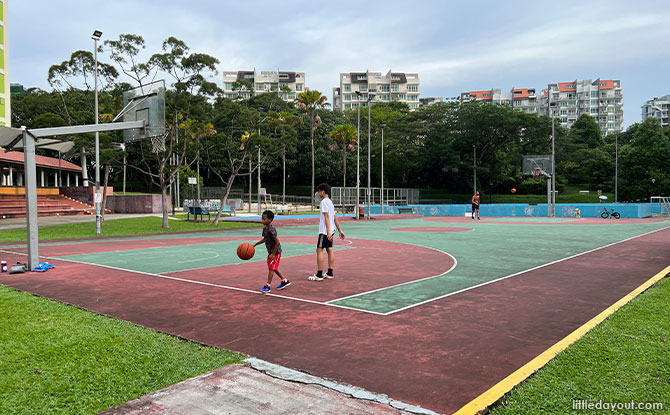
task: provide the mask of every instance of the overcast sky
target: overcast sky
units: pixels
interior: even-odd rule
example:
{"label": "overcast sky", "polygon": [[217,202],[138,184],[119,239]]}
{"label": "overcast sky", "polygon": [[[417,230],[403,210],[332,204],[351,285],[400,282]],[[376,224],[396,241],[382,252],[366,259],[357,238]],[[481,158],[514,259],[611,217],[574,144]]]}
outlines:
{"label": "overcast sky", "polygon": [[[280,70],[305,72],[308,87],[319,90],[332,101],[332,87],[338,85],[340,71],[419,72],[422,96],[453,97],[464,91],[498,88],[505,90],[528,87],[543,88],[549,83],[588,79],[621,79],[624,95],[624,126],[640,121],[640,107],[647,99],[670,94],[670,4],[667,0],[607,1],[502,1],[498,0],[460,1],[266,1],[240,2],[208,0],[118,0],[114,1],[52,0],[9,0],[10,82],[50,90],[46,80],[49,67],[68,59],[75,50],[92,50],[93,42],[90,37],[94,29],[102,30],[104,39],[117,39],[120,34],[140,34],[146,41],[146,56],[159,52],[164,39],[173,36],[184,41],[192,51],[213,55],[220,60],[218,84],[222,83],[220,73],[225,70]],[[104,52],[99,60],[108,59]]]}

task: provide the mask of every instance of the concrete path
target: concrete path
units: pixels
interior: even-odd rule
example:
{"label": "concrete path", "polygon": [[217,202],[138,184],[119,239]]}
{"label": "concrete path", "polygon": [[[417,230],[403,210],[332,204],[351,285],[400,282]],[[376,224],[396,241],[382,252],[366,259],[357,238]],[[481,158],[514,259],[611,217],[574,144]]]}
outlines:
{"label": "concrete path", "polygon": [[103,415],[180,415],[187,414],[196,415],[233,414],[237,415],[274,414],[351,414],[390,415],[433,414],[433,412],[392,400],[384,395],[376,395],[355,387],[342,385],[256,359],[247,359],[247,365],[229,365],[179,383],[100,413]]}
{"label": "concrete path", "polygon": [[[38,217],[38,227],[52,226],[59,225],[77,223],[95,223],[95,215],[67,215],[65,216],[50,216]],[[26,218],[9,218],[0,220],[0,231],[4,230],[19,229],[27,229]],[[105,214],[105,220],[125,219],[130,218],[155,216],[162,217],[162,214],[150,214]]]}

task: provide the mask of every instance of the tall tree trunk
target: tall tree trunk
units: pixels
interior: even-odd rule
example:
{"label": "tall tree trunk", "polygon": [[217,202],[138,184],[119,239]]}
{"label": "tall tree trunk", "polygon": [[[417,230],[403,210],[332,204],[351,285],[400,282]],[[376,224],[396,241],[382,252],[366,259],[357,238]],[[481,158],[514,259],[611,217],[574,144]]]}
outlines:
{"label": "tall tree trunk", "polygon": [[105,214],[105,210],[107,198],[107,193],[108,181],[110,169],[110,165],[108,163],[105,167],[105,173],[104,180],[103,193],[101,209],[101,226],[104,225]]}

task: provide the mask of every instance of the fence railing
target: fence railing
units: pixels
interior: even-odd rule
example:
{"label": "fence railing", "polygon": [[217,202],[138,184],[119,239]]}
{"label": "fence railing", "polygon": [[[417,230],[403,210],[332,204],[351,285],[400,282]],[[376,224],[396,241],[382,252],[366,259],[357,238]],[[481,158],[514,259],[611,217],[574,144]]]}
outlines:
{"label": "fence railing", "polygon": [[[383,188],[370,188],[369,204],[379,204],[383,201],[384,205],[399,205],[418,204],[420,198],[419,189],[401,188]],[[356,205],[357,188],[353,187],[333,187],[331,190],[331,198],[335,206],[342,207],[350,207]],[[358,200],[361,205],[368,203],[367,194],[367,188],[358,188]]]}

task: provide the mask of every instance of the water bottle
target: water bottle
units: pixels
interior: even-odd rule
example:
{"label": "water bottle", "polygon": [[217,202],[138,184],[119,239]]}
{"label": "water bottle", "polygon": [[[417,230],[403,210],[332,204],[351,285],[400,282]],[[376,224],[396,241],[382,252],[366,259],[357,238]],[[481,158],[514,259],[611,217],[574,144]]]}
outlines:
{"label": "water bottle", "polygon": [[7,265],[6,261],[0,261],[0,272],[5,273],[7,272]]}

